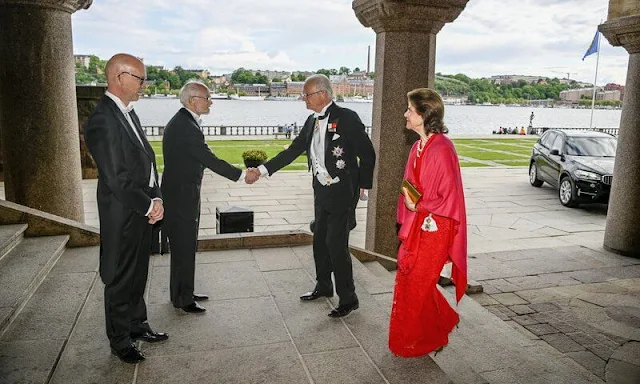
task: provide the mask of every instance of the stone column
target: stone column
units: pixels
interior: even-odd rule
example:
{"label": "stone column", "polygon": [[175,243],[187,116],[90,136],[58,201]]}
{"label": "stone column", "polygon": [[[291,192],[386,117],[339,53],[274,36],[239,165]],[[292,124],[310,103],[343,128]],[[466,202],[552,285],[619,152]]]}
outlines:
{"label": "stone column", "polygon": [[88,8],[92,0],[0,0],[0,121],[2,140],[6,195],[8,200],[40,210],[82,222],[84,218],[78,135],[78,127],[72,43],[71,14],[81,8]]}
{"label": "stone column", "polygon": [[633,257],[640,258],[640,203],[638,197],[640,193],[640,4],[635,0],[611,0],[609,4],[609,13],[608,20],[598,28],[613,46],[623,46],[629,53],[629,61],[620,126],[613,181],[609,203],[604,242],[604,248],[613,252]]}
{"label": "stone column", "polygon": [[406,92],[419,87],[435,87],[435,65],[436,35],[446,23],[454,21],[464,9],[468,0],[413,0],[409,1],[389,0],[354,0],[352,6],[360,22],[366,27],[371,27],[376,33],[375,79],[372,127],[372,138],[377,154],[377,164],[374,176],[374,186],[369,197],[365,249],[395,258],[398,244],[396,233],[396,208],[405,165],[411,145],[419,137],[414,133],[405,129],[406,121],[403,116],[407,106]]}

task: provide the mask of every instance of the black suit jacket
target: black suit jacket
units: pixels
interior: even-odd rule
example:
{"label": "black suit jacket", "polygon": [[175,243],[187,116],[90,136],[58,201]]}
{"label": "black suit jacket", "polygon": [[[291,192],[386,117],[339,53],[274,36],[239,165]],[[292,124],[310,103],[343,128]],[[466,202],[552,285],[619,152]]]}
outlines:
{"label": "black suit jacket", "polygon": [[[138,223],[146,214],[153,198],[161,198],[161,193],[157,184],[150,189],[149,184],[152,162],[156,170],[154,152],[140,126],[139,120],[133,111],[131,113],[132,119],[137,126],[142,145],[136,136],[127,120],[114,101],[105,95],[99,102],[89,118],[84,130],[85,139],[88,149],[96,163],[98,168],[97,200],[99,213],[101,238],[100,261],[100,271],[103,282],[107,284],[111,282],[116,272],[124,229],[136,218]],[[155,171],[156,181],[158,176]]]}
{"label": "black suit jacket", "polygon": [[168,123],[165,128],[163,139],[164,170],[162,184],[163,190],[169,192],[169,189],[175,188],[184,183],[200,185],[205,167],[222,176],[234,181],[238,180],[242,172],[240,169],[216,157],[205,142],[205,138],[193,116],[187,109],[181,108]]}
{"label": "black suit jacket", "polygon": [[[325,166],[331,177],[340,177],[340,182],[324,187],[314,181],[314,191],[317,199],[327,206],[341,208],[353,205],[353,197],[361,187],[369,190],[372,186],[376,155],[372,144],[359,117],[355,112],[332,103],[326,110],[329,115],[325,139]],[[305,151],[309,154],[315,122],[315,118],[312,113],[307,119],[300,133],[289,147],[264,164],[270,175],[289,164]],[[337,156],[338,149],[342,149],[342,154]],[[335,127],[335,132],[332,132],[331,126]],[[311,167],[309,155],[309,167]]]}

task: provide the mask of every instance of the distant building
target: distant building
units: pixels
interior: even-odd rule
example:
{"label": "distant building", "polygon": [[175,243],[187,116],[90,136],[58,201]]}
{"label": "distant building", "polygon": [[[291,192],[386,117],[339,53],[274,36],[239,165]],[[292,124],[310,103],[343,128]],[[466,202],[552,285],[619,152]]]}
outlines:
{"label": "distant building", "polygon": [[338,76],[332,78],[335,80],[331,81],[334,95],[349,96],[359,95],[367,97],[373,95],[374,85],[374,80],[367,77],[366,78],[358,76],[354,77],[349,76],[343,77]]}
{"label": "distant building", "polygon": [[238,94],[243,93],[248,96],[267,96],[269,93],[269,86],[265,84],[235,84],[233,86],[236,90]]}
{"label": "distant building", "polygon": [[286,96],[299,96],[303,91],[304,82],[298,81],[292,82],[294,81],[289,81],[285,83],[286,85]]}
{"label": "distant building", "polygon": [[76,64],[80,64],[86,68],[88,69],[90,64],[90,60],[93,55],[74,55],[74,59]]}
{"label": "distant building", "polygon": [[208,70],[204,69],[185,69],[186,72],[194,73],[198,75],[202,80],[209,78],[210,74]]}
{"label": "distant building", "polygon": [[211,83],[211,87],[214,92],[218,92],[219,87],[229,87],[230,83],[229,79],[231,78],[224,75],[210,75],[208,79],[209,79]]}
{"label": "distant building", "polygon": [[[577,102],[582,99],[585,98],[591,99],[593,94],[593,87],[589,88],[569,89],[560,92],[559,96],[560,100],[572,102]],[[597,89],[596,92],[597,94]]]}
{"label": "distant building", "polygon": [[604,91],[596,92],[596,100],[606,100],[621,101],[621,94],[620,90],[612,90],[608,91]]}
{"label": "distant building", "polygon": [[624,94],[625,86],[613,83],[608,83],[604,88],[605,91],[612,91],[616,90],[620,91],[620,100],[624,100]]}
{"label": "distant building", "polygon": [[[593,87],[588,88],[584,88],[572,89],[565,90],[560,92],[560,99],[564,101],[576,103],[582,99],[592,99],[593,95]],[[606,90],[596,86],[596,100],[606,100],[621,101],[621,91],[618,89],[610,90]]]}
{"label": "distant building", "polygon": [[277,78],[284,81],[285,79],[289,78],[291,72],[285,71],[262,70],[261,70],[257,70],[255,74],[261,74],[265,76],[270,82],[275,78]]}
{"label": "distant building", "polygon": [[515,75],[496,75],[489,78],[492,83],[500,85],[501,84],[508,84],[515,83],[521,80],[526,82],[530,84],[536,84],[541,80],[545,81],[545,78],[541,76],[516,75]]}
{"label": "distant building", "polygon": [[285,82],[271,82],[269,86],[269,92],[271,96],[287,96],[287,86]]}

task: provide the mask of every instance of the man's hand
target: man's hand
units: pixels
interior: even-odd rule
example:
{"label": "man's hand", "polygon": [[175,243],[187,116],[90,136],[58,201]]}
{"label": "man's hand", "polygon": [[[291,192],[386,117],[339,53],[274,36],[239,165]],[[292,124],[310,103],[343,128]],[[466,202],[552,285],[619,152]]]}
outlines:
{"label": "man's hand", "polygon": [[164,211],[163,205],[161,200],[154,200],[152,209],[148,216],[149,220],[149,224],[154,224],[159,221],[163,219]]}
{"label": "man's hand", "polygon": [[259,179],[261,175],[260,171],[256,168],[249,168],[246,170],[245,179],[245,183],[249,184],[253,184],[255,182]]}

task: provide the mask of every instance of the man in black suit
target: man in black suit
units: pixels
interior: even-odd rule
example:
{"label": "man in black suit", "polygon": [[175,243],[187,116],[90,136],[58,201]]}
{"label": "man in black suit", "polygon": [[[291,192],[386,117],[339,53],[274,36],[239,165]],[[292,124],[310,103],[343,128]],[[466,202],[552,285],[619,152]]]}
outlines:
{"label": "man in black suit", "polygon": [[180,100],[184,107],[179,110],[166,126],[163,138],[164,170],[162,184],[162,190],[166,212],[163,227],[167,232],[171,248],[170,297],[174,306],[190,313],[200,313],[206,310],[195,301],[207,300],[207,296],[194,293],[195,255],[197,248],[197,241],[199,225],[201,184],[205,167],[222,176],[235,181],[245,179],[243,171],[216,157],[207,145],[200,127],[200,116],[209,113],[212,104],[208,87],[202,83],[193,81],[186,84],[180,91]]}
{"label": "man in black suit", "polygon": [[105,285],[104,294],[106,331],[112,352],[126,363],[136,363],[145,359],[143,353],[133,344],[134,339],[152,342],[167,340],[168,334],[153,332],[147,321],[146,305],[143,297],[148,274],[152,225],[163,218],[163,209],[154,152],[146,138],[131,103],[138,100],[146,79],[146,69],[141,61],[129,54],[117,54],[108,61],[105,70],[107,77],[108,89],[92,113],[85,127],[85,142],[98,168],[97,200],[100,224],[100,275]]}
{"label": "man in black suit", "polygon": [[[332,102],[333,94],[329,80],[326,76],[317,74],[309,77],[304,84],[302,97],[308,109],[315,111],[307,119],[301,131],[288,148],[263,165],[259,167],[261,175],[272,174],[290,163],[305,151],[308,153],[309,166],[313,173],[315,223],[313,247],[317,284],[313,290],[300,296],[301,300],[313,300],[323,297],[332,297],[334,289],[331,277],[333,271],[339,302],[339,306],[328,314],[332,317],[343,317],[359,307],[359,303],[354,286],[350,252],[348,246],[349,231],[355,224],[355,207],[357,203],[360,189],[371,189],[375,162],[375,152],[372,144],[359,117],[354,111],[340,107]],[[253,172],[248,172],[248,178],[253,178]]]}

